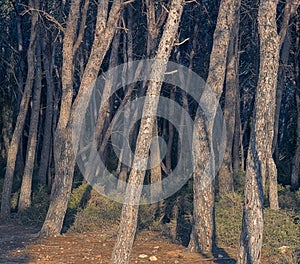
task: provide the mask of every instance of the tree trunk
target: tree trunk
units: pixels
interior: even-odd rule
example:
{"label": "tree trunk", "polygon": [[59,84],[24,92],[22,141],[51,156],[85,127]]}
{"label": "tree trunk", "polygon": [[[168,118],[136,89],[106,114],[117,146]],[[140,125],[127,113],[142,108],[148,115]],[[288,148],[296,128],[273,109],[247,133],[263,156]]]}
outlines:
{"label": "tree trunk", "polygon": [[[272,144],[274,129],[274,120],[277,78],[279,58],[279,37],[277,33],[276,16],[277,1],[269,0],[261,0],[258,15],[258,23],[260,38],[260,67],[258,85],[256,93],[256,97],[253,122],[247,159],[244,208],[243,215],[242,230],[238,258],[238,264],[260,263],[263,234],[263,184],[267,174],[269,175],[270,189],[270,203],[272,197],[272,208],[277,209],[276,200],[274,197],[277,193],[277,179],[276,168],[272,156]],[[276,186],[272,185],[275,180]]]}
{"label": "tree trunk", "polygon": [[224,111],[224,115],[226,126],[226,133],[227,137],[226,144],[226,150],[225,150],[223,162],[220,169],[218,178],[219,188],[219,195],[223,196],[234,191],[233,180],[232,152],[236,116],[235,118],[236,110],[236,92],[239,88],[238,73],[239,56],[238,52],[239,20],[239,14],[240,16],[239,9],[236,12],[233,26],[229,43],[227,59],[226,84],[225,102]]}
{"label": "tree trunk", "polygon": [[99,69],[112,40],[119,20],[120,12],[122,6],[121,1],[117,0],[113,3],[108,16],[108,1],[102,2],[98,4],[96,25],[91,53],[82,78],[78,93],[72,105],[73,89],[73,63],[76,50],[79,46],[74,43],[76,33],[80,2],[77,0],[72,0],[70,12],[65,31],[63,46],[63,71],[62,90],[63,90],[59,120],[55,135],[55,167],[56,175],[53,185],[51,195],[51,201],[44,224],[40,232],[40,236],[56,235],[60,233],[67,208],[68,202],[70,196],[74,171],[77,146],[74,146],[73,142],[78,142],[78,140],[72,140],[72,126],[82,124],[83,116],[77,114],[79,103],[84,102],[82,111],[86,111],[93,87],[98,75]]}
{"label": "tree trunk", "polygon": [[[174,127],[172,123],[170,122],[168,122],[168,140],[167,144],[166,161],[166,170],[169,172],[171,170],[172,166],[172,154],[174,135]],[[175,97],[176,87],[172,87],[171,91],[170,92],[170,99],[174,101],[175,101]],[[174,112],[174,108],[171,104],[169,110],[171,114],[172,113]]]}
{"label": "tree trunk", "polygon": [[279,68],[276,96],[275,121],[274,119],[274,136],[272,144],[272,153],[274,153],[275,159],[278,160],[278,152],[277,143],[278,139],[279,121],[283,89],[285,84],[285,72],[286,66],[288,62],[290,50],[291,45],[290,40],[289,28],[288,27],[291,16],[296,12],[297,8],[296,0],[287,0],[285,5],[281,28],[279,35],[280,39],[280,50],[282,45],[283,46],[281,54],[281,64]]}
{"label": "tree trunk", "polygon": [[160,43],[155,58],[155,59],[160,60],[152,66],[152,70],[150,74],[150,80],[156,79],[162,81],[149,81],[149,83],[144,105],[140,129],[138,136],[133,167],[130,174],[126,191],[126,195],[125,202],[122,209],[120,225],[116,243],[113,250],[112,257],[110,261],[111,264],[125,264],[129,263],[131,251],[136,230],[139,202],[142,190],[145,173],[145,165],[139,163],[139,159],[144,159],[148,157],[155,117],[163,78],[162,77],[166,69],[167,64],[174,42],[183,9],[184,2],[181,0],[173,0],[169,12],[168,17]]}
{"label": "tree trunk", "polygon": [[51,196],[51,200],[46,217],[40,232],[40,236],[47,236],[56,235],[60,233],[62,227],[71,189],[72,182],[75,163],[75,159],[70,137],[71,133],[71,129],[67,125],[70,117],[71,111],[73,92],[73,66],[74,54],[73,45],[75,38],[79,13],[80,0],[72,0],[69,14],[64,34],[63,47],[62,83],[62,94],[60,112],[58,123],[55,134],[54,148],[55,170],[55,175],[54,182],[52,186]]}
{"label": "tree trunk", "polygon": [[299,20],[300,16],[298,13],[296,20],[296,32],[297,36],[296,37],[295,50],[298,51],[294,56],[295,56],[294,65],[295,63],[295,69],[296,89],[295,94],[296,98],[297,112],[297,140],[295,153],[294,157],[293,164],[291,179],[291,189],[296,191],[299,187],[300,182],[299,178],[300,172],[300,87],[300,54],[300,24]]}
{"label": "tree trunk", "polygon": [[[205,116],[198,111],[195,122],[196,128],[194,131],[193,144],[194,147],[200,149],[193,151],[194,157],[194,176],[193,189],[194,193],[193,230],[191,234],[189,250],[193,252],[198,252],[211,257],[213,248],[214,224],[214,181],[213,177],[215,173],[215,167],[213,139],[213,128],[214,118],[209,121],[205,120]],[[235,13],[239,8],[239,0],[232,1],[226,0],[222,0],[220,4],[218,18],[213,40],[213,46],[210,58],[209,74],[206,82],[215,94],[218,102],[222,92],[225,77],[226,63],[229,41]],[[218,106],[211,105],[212,116],[215,117]],[[208,171],[203,165],[210,162]]]}
{"label": "tree trunk", "polygon": [[296,190],[299,188],[299,184],[300,166],[300,95],[299,88],[298,86],[298,91],[296,91],[297,112],[297,140],[296,149],[293,161],[293,165],[291,179],[291,188],[292,190]]}
{"label": "tree trunk", "polygon": [[26,157],[26,161],[22,181],[18,206],[18,211],[21,215],[31,204],[31,191],[34,168],[37,146],[37,141],[39,118],[40,108],[40,104],[42,85],[42,79],[41,46],[40,39],[38,39],[36,44],[37,48],[36,49],[37,57],[36,62],[37,60],[36,67],[36,77],[35,81],[33,98],[32,102],[32,106],[29,131],[28,142]]}
{"label": "tree trunk", "polygon": [[285,85],[286,75],[286,69],[288,62],[290,51],[290,38],[289,34],[287,34],[284,41],[281,53],[281,64],[279,67],[278,80],[276,94],[276,102],[274,126],[274,136],[272,144],[272,153],[274,153],[275,158],[278,162],[278,151],[275,150],[278,148],[277,143],[278,139],[279,123],[280,112],[282,99],[283,90]]}
{"label": "tree trunk", "polygon": [[[8,220],[10,216],[10,198],[12,187],[16,161],[20,141],[22,134],[25,121],[28,109],[28,105],[32,91],[32,88],[34,79],[35,65],[34,61],[35,55],[36,37],[37,33],[36,28],[38,20],[38,16],[37,12],[33,12],[31,20],[31,32],[29,46],[27,54],[28,69],[26,82],[21,102],[20,109],[11,141],[7,158],[6,171],[5,175],[2,195],[1,208],[1,213],[0,217],[4,220]],[[32,0],[29,5],[34,6]]]}
{"label": "tree trunk", "polygon": [[[45,116],[45,120],[43,132],[43,141],[41,153],[40,168],[39,167],[38,178],[40,183],[44,186],[46,186],[47,180],[47,172],[49,168],[49,162],[51,155],[50,155],[52,147],[52,129],[53,121],[54,101],[53,103],[54,97],[54,80],[52,76],[53,68],[53,55],[55,52],[55,45],[52,49],[51,54],[44,54],[44,64],[46,80],[47,88],[46,111]],[[43,42],[43,50],[49,50],[44,40]]]}
{"label": "tree trunk", "polygon": [[243,158],[243,152],[241,136],[241,118],[240,113],[241,115],[240,106],[240,95],[239,86],[238,86],[236,91],[235,106],[235,120],[234,137],[233,141],[232,158],[234,176],[237,176],[242,167],[241,161]]}
{"label": "tree trunk", "polygon": [[245,191],[245,198],[243,214],[242,231],[240,241],[240,245],[238,255],[238,264],[249,264],[251,263],[256,264],[260,263],[263,229],[263,190],[261,172],[260,170],[258,153],[256,147],[257,134],[253,129],[252,135],[250,140],[250,144],[247,157]]}
{"label": "tree trunk", "polygon": [[[151,171],[151,186],[150,190],[151,194],[151,203],[153,203],[158,202],[160,197],[161,197],[163,191],[161,181],[162,181],[161,162],[160,158],[161,159],[159,143],[158,138],[158,127],[157,120],[154,121],[154,122],[152,138],[151,149],[150,165]],[[158,185],[157,183],[161,182]],[[153,183],[156,183],[154,186]]]}

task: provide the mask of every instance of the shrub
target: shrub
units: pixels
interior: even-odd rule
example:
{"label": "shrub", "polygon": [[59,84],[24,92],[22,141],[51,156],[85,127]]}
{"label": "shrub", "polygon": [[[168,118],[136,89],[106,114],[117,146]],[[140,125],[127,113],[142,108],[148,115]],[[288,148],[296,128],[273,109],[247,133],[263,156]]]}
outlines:
{"label": "shrub", "polygon": [[280,208],[287,209],[295,209],[300,208],[300,190],[296,191],[291,191],[289,186],[278,185],[278,199]]}
{"label": "shrub", "polygon": [[[80,232],[78,233],[89,231],[93,231],[105,228],[109,228],[114,225],[118,223],[121,211],[122,204],[118,203],[107,198],[99,194],[95,190],[90,190],[90,197],[86,204],[85,208],[81,207],[77,207],[78,209],[74,218],[74,223],[71,227],[69,231],[72,232]],[[73,198],[73,202],[70,204],[78,204],[78,199]]]}
{"label": "shrub", "polygon": [[42,186],[38,186],[37,190],[33,192],[32,199],[31,207],[24,211],[20,217],[22,224],[28,225],[32,225],[37,226],[42,225],[46,216],[49,204],[49,195],[46,188]]}

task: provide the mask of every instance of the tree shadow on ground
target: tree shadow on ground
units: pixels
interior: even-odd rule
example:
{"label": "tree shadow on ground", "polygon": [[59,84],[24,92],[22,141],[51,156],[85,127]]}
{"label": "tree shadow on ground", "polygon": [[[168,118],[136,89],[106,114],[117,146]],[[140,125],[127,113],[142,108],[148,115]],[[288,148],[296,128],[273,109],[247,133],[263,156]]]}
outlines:
{"label": "tree shadow on ground", "polygon": [[0,224],[0,263],[10,264],[11,263],[27,263],[30,261],[30,257],[27,252],[26,245],[29,241],[31,243],[37,240],[39,228],[25,227],[21,225],[15,224],[9,223],[11,224]]}
{"label": "tree shadow on ground", "polygon": [[229,256],[227,252],[222,248],[218,247],[216,247],[213,253],[214,257],[215,258],[214,263],[223,264],[236,264],[236,260]]}

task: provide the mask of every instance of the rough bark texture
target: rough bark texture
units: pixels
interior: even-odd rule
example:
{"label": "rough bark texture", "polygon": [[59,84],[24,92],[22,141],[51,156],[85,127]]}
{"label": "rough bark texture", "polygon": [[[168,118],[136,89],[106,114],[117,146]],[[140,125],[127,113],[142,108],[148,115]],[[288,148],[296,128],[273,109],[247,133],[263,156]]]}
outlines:
{"label": "rough bark texture", "polygon": [[46,218],[40,233],[41,236],[56,235],[60,233],[67,208],[68,201],[70,196],[74,171],[76,151],[77,147],[71,143],[78,142],[71,139],[73,125],[77,125],[81,123],[83,117],[78,115],[77,108],[79,102],[85,101],[82,111],[86,110],[91,93],[98,74],[99,69],[112,40],[119,20],[120,11],[122,6],[121,1],[114,1],[108,16],[108,1],[99,3],[97,17],[94,39],[90,56],[85,69],[77,96],[72,105],[73,87],[73,62],[76,51],[73,46],[77,25],[80,1],[74,0],[71,4],[70,12],[66,27],[63,48],[63,72],[65,72],[65,76],[63,75],[62,87],[63,93],[62,98],[60,115],[55,137],[55,170],[56,174],[53,185],[51,195],[51,201]]}
{"label": "rough bark texture", "polygon": [[61,230],[71,189],[72,182],[75,163],[75,159],[70,137],[71,133],[71,129],[67,127],[71,112],[73,92],[73,59],[74,61],[73,45],[76,33],[77,25],[79,14],[80,0],[72,0],[69,14],[64,34],[63,47],[62,83],[62,94],[60,112],[59,118],[55,134],[54,148],[55,168],[55,178],[52,187],[50,204],[44,223],[40,232],[40,236],[50,236],[59,234]]}
{"label": "rough bark texture", "polygon": [[[143,159],[148,157],[155,118],[162,82],[160,81],[166,69],[167,63],[173,46],[183,9],[184,1],[180,0],[173,0],[169,12],[168,17],[155,59],[161,60],[157,63],[154,63],[151,73],[150,79],[155,79],[158,81],[150,81],[148,87],[143,110],[143,117],[141,121],[140,130],[138,135],[134,163],[134,168],[141,167],[141,170],[132,169],[129,177],[126,193],[125,203],[122,209],[120,225],[116,243],[112,255],[110,262],[112,264],[125,264],[129,263],[131,251],[137,226],[138,206],[142,190],[145,173],[145,166],[139,163],[139,158]],[[130,188],[129,186],[134,186],[134,188]]]}
{"label": "rough bark texture", "polygon": [[257,134],[257,149],[259,160],[261,164],[261,174],[264,187],[267,179],[268,185],[270,208],[275,210],[279,209],[278,203],[277,184],[277,171],[275,163],[272,156],[272,145],[274,134],[274,121],[275,115],[276,93],[277,80],[279,63],[280,41],[279,35],[277,34],[276,15],[276,11],[277,1],[272,1],[270,0],[261,2],[258,15],[258,23],[260,38],[260,72],[256,96],[256,114],[255,118]]}
{"label": "rough bark texture", "polygon": [[[7,158],[6,170],[3,187],[1,206],[1,211],[0,218],[5,220],[9,219],[10,215],[10,198],[12,187],[17,155],[20,141],[22,134],[25,121],[28,109],[28,105],[32,91],[32,87],[34,79],[35,66],[34,59],[35,55],[36,37],[37,33],[36,28],[38,20],[38,16],[37,12],[33,12],[31,22],[31,32],[29,46],[27,56],[28,69],[26,82],[20,106],[20,110],[17,119],[10,145]],[[33,2],[31,0],[30,5],[33,6]]]}
{"label": "rough bark texture", "polygon": [[250,146],[248,151],[247,162],[246,178],[245,187],[245,198],[243,214],[242,231],[239,250],[238,255],[238,264],[256,264],[260,263],[261,252],[263,232],[263,188],[262,183],[261,170],[259,162],[258,153],[256,149],[256,141],[258,137],[257,133],[253,132],[250,141]]}
{"label": "rough bark texture", "polygon": [[37,55],[36,76],[34,88],[34,92],[33,96],[31,113],[30,124],[27,149],[26,160],[22,181],[18,206],[18,212],[23,213],[31,204],[31,192],[33,173],[34,168],[37,145],[38,127],[39,122],[40,104],[42,85],[42,72],[41,53],[40,38],[37,42]]}
{"label": "rough bark texture", "polygon": [[[200,152],[192,152],[198,156],[194,157],[194,179],[193,186],[194,196],[193,223],[194,223],[189,246],[190,251],[197,252],[207,255],[212,255],[213,246],[214,224],[214,181],[213,177],[215,170],[215,165],[213,145],[213,121],[203,120],[206,116],[198,114],[195,121],[196,127],[192,145],[204,150]],[[234,15],[239,5],[239,1],[222,0],[220,4],[218,18],[213,40],[213,45],[210,60],[209,74],[206,82],[215,94],[218,102],[222,92],[225,77],[226,61],[228,48],[231,30],[234,19]],[[211,114],[215,117],[217,105],[211,105]],[[205,170],[201,161],[206,163],[210,160],[209,170]],[[205,98],[205,102],[209,102],[210,98]]]}
{"label": "rough bark texture", "polygon": [[236,102],[236,93],[239,88],[238,73],[238,67],[239,57],[238,53],[239,19],[239,7],[236,11],[233,26],[229,43],[227,59],[226,84],[225,102],[224,111],[224,115],[226,126],[226,133],[227,137],[226,146],[223,162],[220,169],[218,178],[219,188],[219,195],[222,196],[226,194],[234,191],[233,180],[232,152],[233,146],[233,140],[235,127]]}
{"label": "rough bark texture", "polygon": [[[277,188],[277,177],[275,164],[272,157],[272,143],[273,137],[276,88],[279,54],[279,37],[277,33],[276,16],[277,1],[269,0],[264,0],[260,2],[258,17],[258,22],[260,38],[260,70],[255,104],[253,124],[250,139],[246,168],[245,198],[243,216],[242,229],[238,259],[238,264],[260,263],[263,234],[263,185],[268,173],[270,183],[270,201],[276,202]],[[278,204],[270,204],[274,209],[278,208]],[[271,185],[276,182],[276,186]]]}

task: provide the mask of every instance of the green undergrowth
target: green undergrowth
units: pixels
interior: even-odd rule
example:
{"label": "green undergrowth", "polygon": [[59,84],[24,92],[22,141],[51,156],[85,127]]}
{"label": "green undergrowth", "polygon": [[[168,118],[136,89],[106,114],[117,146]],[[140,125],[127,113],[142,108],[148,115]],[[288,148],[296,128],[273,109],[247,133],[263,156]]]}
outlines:
{"label": "green undergrowth", "polygon": [[[43,223],[46,216],[49,204],[49,195],[46,189],[47,188],[41,187],[43,186],[38,186],[38,187],[33,193],[31,206],[27,209],[19,216],[20,218],[21,223],[25,225],[36,226],[41,226]],[[18,198],[19,193],[15,193],[11,201],[12,207],[15,210],[17,210],[17,206]]]}
{"label": "green undergrowth", "polygon": [[94,190],[87,184],[84,184],[73,190],[69,203],[65,226],[69,225],[69,232],[80,232],[93,231],[109,227],[117,224],[120,216],[122,205],[103,196],[99,194]]}
{"label": "green undergrowth", "polygon": [[[271,210],[267,207],[264,211],[264,236],[262,253],[263,257],[268,259],[273,264],[297,264],[297,258],[299,257],[300,249],[300,215],[298,210],[292,210],[288,207],[277,211]],[[216,203],[216,215],[217,237],[217,244],[221,247],[231,247],[236,248],[239,244],[240,235],[242,224],[242,218],[243,200],[241,196],[237,194],[231,194],[226,196]],[[294,197],[295,193],[289,192],[287,187],[283,196],[279,191],[279,203],[283,206],[291,197]],[[295,204],[299,202],[296,197]]]}
{"label": "green undergrowth", "polygon": [[[300,191],[292,192],[289,187],[278,186],[280,211],[274,211],[267,208],[264,211],[264,235],[262,256],[273,264],[297,264],[297,259],[300,255]],[[99,194],[88,184],[83,184],[73,189],[68,205],[68,209],[64,224],[64,232],[84,232],[102,230],[117,230],[121,212],[122,204],[111,200]],[[181,243],[187,246],[191,224],[192,198],[189,190],[183,194],[177,195],[157,204],[140,206],[139,210],[138,225],[138,230],[146,229],[159,232],[163,235],[170,237],[173,242]],[[243,198],[241,193],[234,193],[217,200],[216,205],[216,241],[218,246],[226,250],[226,247],[238,248],[242,222]],[[46,189],[39,187],[33,194],[32,206],[20,217],[23,224],[30,225],[41,225],[46,215],[49,202],[49,194]],[[13,208],[17,209],[17,201],[18,193],[13,196],[12,203]],[[182,205],[177,209],[176,204]],[[178,232],[183,234],[178,236]]]}

